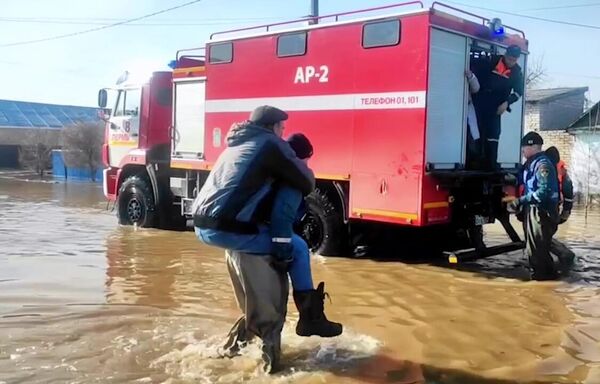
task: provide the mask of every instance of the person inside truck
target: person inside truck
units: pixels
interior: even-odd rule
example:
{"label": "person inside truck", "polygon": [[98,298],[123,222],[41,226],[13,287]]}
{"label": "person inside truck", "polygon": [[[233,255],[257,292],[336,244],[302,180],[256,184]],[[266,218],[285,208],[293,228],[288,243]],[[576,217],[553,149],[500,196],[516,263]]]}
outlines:
{"label": "person inside truck", "polygon": [[521,140],[522,153],[526,160],[519,178],[524,187],[524,194],[510,202],[507,206],[509,212],[518,214],[522,211],[524,215],[524,228],[526,247],[526,251],[532,271],[531,277],[535,280],[548,280],[555,279],[557,275],[553,260],[550,254],[552,238],[556,231],[559,220],[558,213],[559,192],[558,187],[558,179],[555,167],[542,149],[543,141],[542,137],[536,132],[529,132]]}
{"label": "person inside truck", "polygon": [[517,101],[523,94],[524,82],[521,68],[517,62],[521,54],[520,46],[510,45],[503,56],[493,55],[489,57],[482,55],[472,61],[472,69],[480,83],[480,91],[475,94],[473,99],[483,143],[486,169],[497,170],[499,166],[497,162],[499,141],[501,130],[501,117],[506,111],[510,112],[510,105]]}
{"label": "person inside truck", "polygon": [[342,334],[342,325],[328,320],[324,313],[325,284],[321,283],[314,289],[310,265],[310,255],[306,242],[297,235],[274,237],[270,227],[257,219],[257,208],[275,186],[285,185],[290,188],[278,189],[288,196],[291,188],[300,198],[313,191],[315,184],[314,175],[305,161],[299,159],[288,143],[281,138],[288,115],[283,111],[271,106],[260,106],[251,113],[249,120],[233,125],[227,136],[227,147],[219,157],[194,202],[193,207],[195,232],[200,240],[206,244],[254,255],[259,257],[272,255],[275,259],[274,266],[289,273],[294,293],[293,297],[300,314],[295,333],[301,336],[312,336],[332,337]]}

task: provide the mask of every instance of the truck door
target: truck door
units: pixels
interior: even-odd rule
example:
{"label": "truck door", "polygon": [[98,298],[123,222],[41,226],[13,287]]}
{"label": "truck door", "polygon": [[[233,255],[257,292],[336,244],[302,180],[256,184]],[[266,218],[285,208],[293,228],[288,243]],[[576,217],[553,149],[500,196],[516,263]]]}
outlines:
{"label": "truck door", "polygon": [[466,118],[467,90],[464,72],[468,64],[467,37],[432,28],[430,38],[429,81],[427,96],[426,162],[429,169],[452,169],[463,166],[465,162],[466,140]]}
{"label": "truck door", "polygon": [[138,147],[139,141],[140,110],[141,104],[141,89],[125,89],[119,90],[113,113],[111,115],[109,122],[109,153],[110,165],[118,168],[122,160],[130,150]]}
{"label": "truck door", "polygon": [[203,159],[205,150],[204,146],[205,136],[205,78],[175,80],[174,85],[174,93],[173,130],[172,153],[172,158]]}
{"label": "truck door", "polygon": [[[524,98],[522,94],[518,101],[514,103],[510,106],[511,112],[505,112],[501,118],[501,134],[499,139],[498,158],[498,162],[502,168],[517,168],[521,162],[521,153],[520,142],[523,134]],[[524,77],[526,72],[526,56],[523,53],[519,58],[518,63],[522,70]],[[505,48],[498,48],[498,54],[504,54]]]}

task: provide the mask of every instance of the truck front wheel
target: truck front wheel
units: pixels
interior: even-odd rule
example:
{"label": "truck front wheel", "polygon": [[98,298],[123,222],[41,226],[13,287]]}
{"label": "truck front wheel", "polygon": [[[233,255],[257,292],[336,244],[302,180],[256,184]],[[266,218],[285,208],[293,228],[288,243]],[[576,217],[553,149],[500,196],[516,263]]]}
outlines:
{"label": "truck front wheel", "polygon": [[136,225],[142,227],[154,227],[156,215],[155,209],[154,198],[149,180],[141,176],[135,175],[128,178],[124,181],[119,191],[118,204],[118,217],[120,225]]}

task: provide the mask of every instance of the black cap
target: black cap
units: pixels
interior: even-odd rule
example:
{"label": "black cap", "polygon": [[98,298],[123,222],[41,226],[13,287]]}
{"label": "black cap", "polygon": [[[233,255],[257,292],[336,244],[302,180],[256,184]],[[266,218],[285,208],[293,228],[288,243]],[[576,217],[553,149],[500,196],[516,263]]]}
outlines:
{"label": "black cap", "polygon": [[508,47],[506,51],[506,56],[515,57],[515,58],[519,58],[521,54],[521,49],[519,46],[515,45],[512,45]]}
{"label": "black cap", "polygon": [[521,146],[542,145],[543,145],[543,139],[538,133],[531,131],[533,132],[529,132],[522,138],[521,142]]}
{"label": "black cap", "polygon": [[308,138],[304,135],[300,133],[297,133],[290,136],[287,140],[290,145],[295,152],[298,158],[303,159],[310,158],[313,154],[313,148],[311,143]]}
{"label": "black cap", "polygon": [[258,125],[265,126],[271,125],[288,119],[287,113],[275,107],[267,105],[263,105],[256,108],[251,114],[249,120],[251,122]]}

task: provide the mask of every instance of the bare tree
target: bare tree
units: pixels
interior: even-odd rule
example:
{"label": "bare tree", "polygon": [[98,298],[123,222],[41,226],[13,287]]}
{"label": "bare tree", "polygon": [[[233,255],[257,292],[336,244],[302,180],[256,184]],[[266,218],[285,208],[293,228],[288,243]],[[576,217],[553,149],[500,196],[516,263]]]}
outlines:
{"label": "bare tree", "polygon": [[43,179],[45,171],[51,168],[51,151],[58,146],[57,133],[56,131],[39,128],[35,129],[30,129],[28,133],[25,135],[24,142],[20,149],[20,163],[26,167],[34,170]]}
{"label": "bare tree", "polygon": [[87,122],[85,123],[80,123],[64,128],[62,132],[63,152],[65,163],[68,167],[84,168],[89,169],[91,180],[95,182],[95,177],[101,161],[101,148],[103,141],[103,127],[101,123],[93,123]]}
{"label": "bare tree", "polygon": [[544,56],[534,58],[529,62],[527,66],[527,70],[525,78],[525,84],[527,89],[534,89],[537,87],[547,79],[547,70],[544,64]]}

